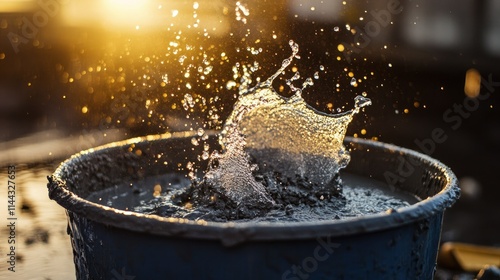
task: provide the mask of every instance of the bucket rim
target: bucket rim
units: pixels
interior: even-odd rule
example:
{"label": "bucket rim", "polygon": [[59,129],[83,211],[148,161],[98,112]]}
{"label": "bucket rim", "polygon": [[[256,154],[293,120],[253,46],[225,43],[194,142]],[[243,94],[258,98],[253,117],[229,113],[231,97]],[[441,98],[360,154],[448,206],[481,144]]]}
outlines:
{"label": "bucket rim", "polygon": [[[195,221],[179,218],[171,218],[116,209],[89,201],[68,190],[66,183],[62,176],[64,168],[71,165],[74,161],[96,153],[104,153],[144,141],[151,142],[189,137],[193,136],[195,132],[178,132],[138,137],[111,143],[77,153],[61,163],[52,175],[47,177],[49,181],[47,185],[50,198],[55,201],[69,212],[101,224],[130,231],[147,233],[155,235],[210,240],[219,240],[225,245],[230,246],[249,241],[262,241],[300,239],[307,239],[323,237],[337,237],[385,230],[409,224],[441,214],[457,200],[460,194],[457,179],[449,167],[425,154],[412,150],[394,145],[371,140],[345,136],[344,145],[351,143],[360,145],[370,149],[387,150],[391,152],[416,158],[439,171],[445,178],[446,185],[440,192],[416,203],[390,211],[337,220],[290,222],[223,222]],[[217,135],[217,132],[210,132],[211,135]]]}

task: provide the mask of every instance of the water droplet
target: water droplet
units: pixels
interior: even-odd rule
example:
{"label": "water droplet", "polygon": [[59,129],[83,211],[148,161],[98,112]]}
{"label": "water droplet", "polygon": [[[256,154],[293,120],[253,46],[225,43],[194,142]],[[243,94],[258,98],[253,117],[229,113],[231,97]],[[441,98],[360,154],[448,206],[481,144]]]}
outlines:
{"label": "water droplet", "polygon": [[286,67],[287,66],[291,63],[291,59],[287,58],[288,59],[284,59],[282,63],[282,66]]}
{"label": "water droplet", "polygon": [[193,137],[192,139],[191,137],[191,142],[194,146],[198,146],[199,144],[198,140],[197,139]]}
{"label": "water droplet", "polygon": [[360,95],[359,95],[355,97],[355,108],[361,108],[372,104],[372,101],[370,99]]}
{"label": "water droplet", "polygon": [[188,94],[185,94],[184,99],[183,106],[185,110],[188,110],[189,108],[193,108],[195,104],[192,95]]}
{"label": "water droplet", "polygon": [[209,159],[209,152],[207,151],[203,151],[202,155],[202,159],[205,160]]}
{"label": "water droplet", "polygon": [[184,55],[183,55],[178,59],[180,60],[178,60],[180,64],[183,64],[185,59],[188,58]]}
{"label": "water droplet", "polygon": [[204,69],[203,73],[206,75],[207,75],[213,70],[213,66],[208,66]]}
{"label": "water droplet", "polygon": [[352,86],[356,86],[357,84],[356,78],[353,77],[350,82],[351,87]]}
{"label": "water droplet", "polygon": [[302,90],[304,90],[307,86],[311,86],[315,84],[314,83],[312,79],[313,78],[307,78],[304,82],[302,86]]}
{"label": "water droplet", "polygon": [[226,84],[226,89],[230,90],[238,85],[237,84],[235,81],[229,80]]}

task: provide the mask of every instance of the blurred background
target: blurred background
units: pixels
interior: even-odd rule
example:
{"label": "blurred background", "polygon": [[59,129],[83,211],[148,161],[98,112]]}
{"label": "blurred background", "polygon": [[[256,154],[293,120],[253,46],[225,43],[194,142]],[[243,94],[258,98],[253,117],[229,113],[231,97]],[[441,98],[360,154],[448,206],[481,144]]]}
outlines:
{"label": "blurred background", "polygon": [[[300,45],[300,58],[273,86],[284,96],[292,95],[285,80],[299,70],[303,79],[313,76],[315,85],[306,89],[302,95],[310,105],[323,112],[347,111],[354,106],[354,97],[364,92],[374,103],[349,126],[348,135],[392,143],[426,153],[450,166],[460,180],[462,198],[445,216],[442,241],[456,241],[500,247],[500,192],[496,176],[499,172],[500,142],[499,102],[500,74],[500,0],[445,0],[323,1],[319,0],[235,1],[213,0],[183,1],[136,0],[2,0],[0,6],[0,163],[3,168],[1,178],[6,178],[8,164],[16,165],[19,174],[17,208],[20,221],[18,258],[19,274],[33,279],[67,279],[74,276],[70,243],[66,235],[64,211],[46,197],[46,178],[64,158],[83,149],[130,137],[193,129],[220,129],[238,95],[238,87],[246,69],[254,84],[264,80],[276,71],[291,51],[288,42],[292,39]],[[442,268],[437,275],[440,279],[475,275]],[[439,143],[431,140],[436,129],[445,131],[446,140]],[[5,205],[6,190],[2,189],[1,205]],[[2,241],[0,251],[4,251],[7,244]],[[6,272],[2,261],[0,275]]]}

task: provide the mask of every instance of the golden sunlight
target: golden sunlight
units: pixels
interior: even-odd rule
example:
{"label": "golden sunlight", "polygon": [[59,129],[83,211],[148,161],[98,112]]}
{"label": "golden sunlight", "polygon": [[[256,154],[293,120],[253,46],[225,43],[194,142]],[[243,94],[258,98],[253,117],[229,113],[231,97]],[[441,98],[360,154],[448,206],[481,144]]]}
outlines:
{"label": "golden sunlight", "polygon": [[146,0],[106,0],[101,2],[102,7],[101,11],[104,13],[103,22],[106,27],[134,27],[144,25],[152,25],[151,16],[154,12],[155,7],[152,6],[152,1]]}

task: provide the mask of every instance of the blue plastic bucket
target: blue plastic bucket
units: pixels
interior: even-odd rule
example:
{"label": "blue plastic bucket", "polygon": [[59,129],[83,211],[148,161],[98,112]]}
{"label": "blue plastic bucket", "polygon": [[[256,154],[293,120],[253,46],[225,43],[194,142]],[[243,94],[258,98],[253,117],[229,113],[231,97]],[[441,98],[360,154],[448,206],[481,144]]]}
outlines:
{"label": "blue plastic bucket", "polygon": [[[90,202],[85,199],[92,193],[120,183],[140,181],[144,177],[179,171],[176,164],[164,164],[164,162],[196,162],[202,148],[191,145],[190,133],[131,139],[82,152],[65,161],[48,180],[49,196],[68,211],[68,232],[72,241],[77,279],[375,279],[432,279],[436,262],[443,212],[459,198],[459,191],[454,174],[443,164],[425,155],[393,145],[347,137],[344,144],[351,149],[351,161],[345,171],[385,182],[392,187],[417,195],[423,201],[392,211],[344,220],[288,223],[228,223],[198,222],[140,214],[115,209]],[[216,144],[216,138],[211,137],[212,145]],[[160,161],[156,155],[164,153]]]}

